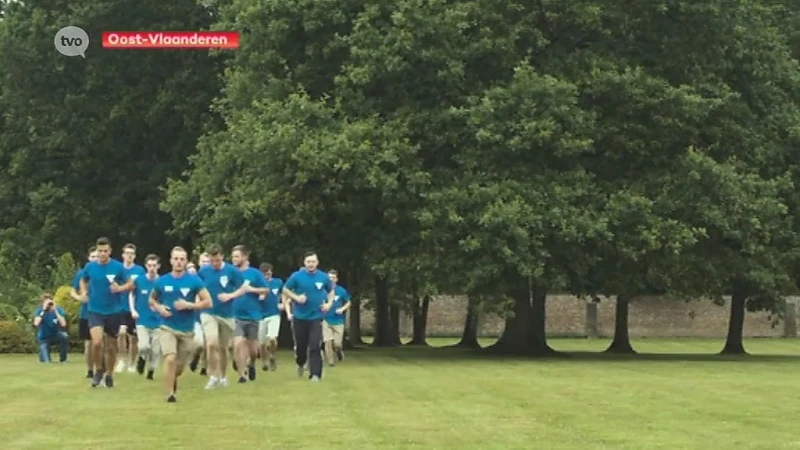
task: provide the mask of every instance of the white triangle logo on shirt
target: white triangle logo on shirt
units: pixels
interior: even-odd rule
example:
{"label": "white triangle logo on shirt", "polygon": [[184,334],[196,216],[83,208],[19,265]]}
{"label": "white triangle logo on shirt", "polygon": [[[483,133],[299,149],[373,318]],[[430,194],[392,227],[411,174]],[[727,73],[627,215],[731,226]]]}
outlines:
{"label": "white triangle logo on shirt", "polygon": [[321,282],[316,282],[315,284],[318,290],[321,289],[322,289],[323,283]]}
{"label": "white triangle logo on shirt", "polygon": [[341,296],[336,295],[335,297],[335,301],[338,301],[340,297]]}
{"label": "white triangle logo on shirt", "polygon": [[190,291],[190,289],[188,288],[181,288],[180,290],[184,297],[186,297]]}
{"label": "white triangle logo on shirt", "polygon": [[278,289],[272,289],[272,293],[275,295],[277,295],[278,291]]}
{"label": "white triangle logo on shirt", "polygon": [[114,281],[115,275],[111,274],[107,274],[106,277],[109,283],[112,283]]}
{"label": "white triangle logo on shirt", "polygon": [[228,277],[226,276],[221,276],[219,280],[222,287],[226,287],[228,283]]}
{"label": "white triangle logo on shirt", "polygon": [[132,274],[134,275],[131,275],[131,279],[135,281],[138,277],[140,275],[136,274]]}

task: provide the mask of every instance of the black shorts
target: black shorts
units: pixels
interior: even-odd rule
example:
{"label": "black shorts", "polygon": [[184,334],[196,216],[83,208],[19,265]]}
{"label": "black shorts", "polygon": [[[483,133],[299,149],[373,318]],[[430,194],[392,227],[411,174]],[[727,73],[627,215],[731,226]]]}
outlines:
{"label": "black shorts", "polygon": [[134,336],[136,335],[136,323],[132,316],[131,312],[123,311],[121,314],[121,321],[120,326],[126,326],[126,334]]}
{"label": "black shorts", "polygon": [[102,327],[106,335],[114,338],[118,337],[123,315],[119,314],[106,315],[89,312],[87,319],[88,325],[90,330],[95,328]]}
{"label": "black shorts", "polygon": [[91,340],[90,336],[89,329],[88,319],[82,317],[79,321],[78,330],[79,338],[82,340]]}

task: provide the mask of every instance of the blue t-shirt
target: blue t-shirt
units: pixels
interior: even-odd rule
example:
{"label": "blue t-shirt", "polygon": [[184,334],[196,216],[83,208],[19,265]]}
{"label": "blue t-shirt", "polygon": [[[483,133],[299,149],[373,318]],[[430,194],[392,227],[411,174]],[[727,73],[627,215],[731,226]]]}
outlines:
{"label": "blue t-shirt", "polygon": [[135,301],[134,306],[139,316],[135,324],[143,326],[149,329],[154,329],[160,327],[162,320],[162,316],[150,308],[149,303],[150,295],[158,278],[150,280],[146,274],[136,278],[134,282],[134,291]]}
{"label": "blue t-shirt", "polygon": [[117,314],[121,312],[120,294],[112,292],[110,288],[111,283],[116,282],[119,286],[125,283],[125,273],[123,264],[115,259],[110,259],[107,263],[103,264],[98,261],[90,262],[84,267],[82,278],[88,282],[88,288],[89,298],[87,312],[103,315],[110,315]]}
{"label": "blue t-shirt", "polygon": [[[135,264],[129,268],[125,267],[123,263],[126,283],[128,279],[132,279],[135,281],[138,277],[146,275],[146,271],[141,265]],[[121,303],[122,311],[126,312],[130,312],[130,307],[129,300],[131,293],[130,291],[128,292],[120,293],[120,299]]]}
{"label": "blue t-shirt", "polygon": [[269,290],[265,300],[259,302],[260,303],[262,318],[272,317],[280,314],[278,307],[283,286],[283,283],[281,279],[273,277],[267,281],[267,286]]}
{"label": "blue t-shirt", "polygon": [[[83,275],[83,269],[79,269],[72,281],[72,287],[76,292],[80,293],[80,281]],[[88,315],[88,303],[81,303],[79,311],[79,319],[87,319]]]}
{"label": "blue t-shirt", "polygon": [[[233,300],[234,318],[241,320],[256,321],[261,320],[262,316],[259,295],[254,293],[246,293]],[[254,288],[267,288],[267,282],[263,274],[258,270],[249,266],[247,269],[240,271],[243,284],[247,283]]]}
{"label": "blue t-shirt", "polygon": [[350,301],[350,295],[348,291],[341,286],[337,285],[334,290],[334,302],[331,308],[325,315],[325,322],[331,325],[345,325],[345,313],[337,315],[336,310],[342,307]]}
{"label": "blue t-shirt", "polygon": [[[52,338],[60,331],[61,327],[59,326],[57,317],[52,307],[43,317],[37,330],[37,339],[41,341]],[[56,307],[59,313],[62,317],[66,317],[64,310],[60,307]],[[42,313],[43,309],[44,308],[40,307],[35,311],[35,317]]]}
{"label": "blue t-shirt", "polygon": [[293,273],[286,283],[284,288],[298,295],[304,294],[308,299],[303,305],[293,301],[292,308],[292,313],[295,319],[304,320],[318,320],[323,318],[324,314],[320,308],[327,300],[328,293],[333,289],[331,280],[326,272],[316,270],[312,273],[303,268]]}
{"label": "blue t-shirt", "polygon": [[222,318],[229,319],[234,317],[233,313],[235,300],[225,302],[221,302],[218,297],[221,293],[231,293],[240,287],[243,281],[240,271],[233,264],[224,263],[222,267],[218,270],[209,265],[205,266],[198,271],[198,276],[203,280],[208,291],[212,299],[213,306],[211,310],[203,311]]}
{"label": "blue t-shirt", "polygon": [[197,294],[205,288],[201,279],[195,275],[185,273],[176,278],[171,272],[160,277],[154,284],[153,290],[158,293],[158,302],[170,309],[171,316],[166,318],[162,317],[162,325],[179,332],[189,333],[193,331],[194,327],[195,311],[191,310],[179,310],[174,307],[175,302],[181,299],[191,303],[196,301]]}

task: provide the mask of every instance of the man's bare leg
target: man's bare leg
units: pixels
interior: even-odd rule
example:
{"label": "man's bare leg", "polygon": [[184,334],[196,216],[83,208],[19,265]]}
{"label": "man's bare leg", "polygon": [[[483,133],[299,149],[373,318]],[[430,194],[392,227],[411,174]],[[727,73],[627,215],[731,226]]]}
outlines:
{"label": "man's bare leg", "polygon": [[118,351],[119,359],[115,366],[115,372],[119,373],[124,371],[126,367],[127,358],[128,350],[128,342],[127,327],[123,325],[120,327],[119,334],[116,340],[116,344]]}
{"label": "man's bare leg", "polygon": [[133,371],[137,364],[139,355],[138,348],[138,336],[134,335],[129,335],[129,350],[128,348],[129,355],[129,370]]}
{"label": "man's bare leg", "polygon": [[200,375],[205,376],[208,374],[208,353],[205,345],[201,347],[200,360]]}
{"label": "man's bare leg", "polygon": [[268,338],[267,341],[266,350],[267,360],[270,370],[275,371],[277,368],[276,354],[277,352],[277,339],[273,338]]}
{"label": "man's bare leg", "polygon": [[[118,352],[118,339],[117,339],[108,336],[105,340],[105,348],[104,355],[105,367],[110,368],[114,367],[117,362]],[[113,387],[113,377],[111,373],[108,373],[104,376],[106,377],[105,381],[106,387]]]}
{"label": "man's bare leg", "polygon": [[92,352],[92,343],[91,339],[84,341],[84,354],[87,372],[87,378],[91,378],[94,373],[94,364]]}
{"label": "man's bare leg", "polygon": [[325,348],[324,354],[326,359],[329,366],[335,366],[335,356],[333,347],[333,339],[325,342],[324,348]]}
{"label": "man's bare leg", "polygon": [[262,366],[262,370],[265,371],[269,370],[269,357],[268,344],[266,340],[260,345],[260,353]]}
{"label": "man's bare leg", "polygon": [[177,365],[176,354],[172,353],[164,356],[164,387],[167,394],[167,402],[175,402],[175,393],[177,381]]}
{"label": "man's bare leg", "polygon": [[98,327],[90,328],[91,346],[91,357],[94,369],[92,384],[93,387],[98,386],[102,380],[103,376],[104,360],[104,347],[103,343],[104,339],[104,330],[102,326]]}
{"label": "man's bare leg", "polygon": [[234,340],[234,358],[237,368],[238,373],[240,377],[239,382],[242,383],[246,382],[247,378],[248,360],[250,351],[248,341],[243,337],[236,337]]}

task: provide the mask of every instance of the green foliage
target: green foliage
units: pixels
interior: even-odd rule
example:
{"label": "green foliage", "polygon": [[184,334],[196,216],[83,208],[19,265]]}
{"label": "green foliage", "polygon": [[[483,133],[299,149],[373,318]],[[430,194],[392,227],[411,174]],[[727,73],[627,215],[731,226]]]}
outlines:
{"label": "green foliage", "polygon": [[69,324],[77,324],[79,318],[81,303],[71,297],[71,287],[67,285],[68,286],[60,286],[54,293],[54,302],[63,309],[66,314],[66,318]]}
{"label": "green foliage", "polygon": [[16,321],[0,321],[0,354],[13,353],[32,353],[36,352],[36,344],[34,336],[27,328]]}

